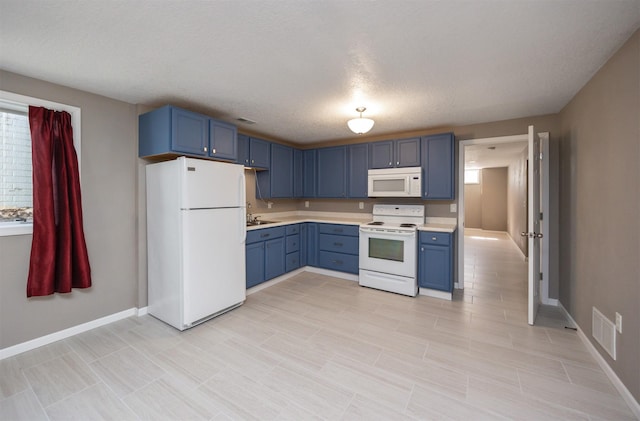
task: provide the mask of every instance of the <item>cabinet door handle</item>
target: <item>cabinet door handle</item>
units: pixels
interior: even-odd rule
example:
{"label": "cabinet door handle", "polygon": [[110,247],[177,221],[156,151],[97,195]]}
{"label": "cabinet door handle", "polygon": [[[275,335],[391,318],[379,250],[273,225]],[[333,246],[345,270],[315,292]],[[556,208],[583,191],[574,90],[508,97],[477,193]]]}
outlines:
{"label": "cabinet door handle", "polygon": [[396,164],[398,167],[400,163],[398,160]]}
{"label": "cabinet door handle", "polygon": [[391,160],[388,164],[388,166],[392,166],[392,163]]}
{"label": "cabinet door handle", "polygon": [[207,152],[208,147],[207,149],[206,145],[203,149],[204,152]]}
{"label": "cabinet door handle", "polygon": [[213,153],[211,154],[215,154],[216,153],[216,149],[214,147],[211,152]]}
{"label": "cabinet door handle", "polygon": [[432,237],[432,241],[437,241],[437,237]]}
{"label": "cabinet door handle", "polygon": [[331,262],[337,265],[342,265],[343,263],[343,261],[339,260],[334,260]]}
{"label": "cabinet door handle", "polygon": [[424,252],[424,247],[421,247],[421,251]]}
{"label": "cabinet door handle", "polygon": [[264,234],[260,234],[262,235],[259,237],[263,238],[266,238],[270,236],[270,234],[268,233]]}
{"label": "cabinet door handle", "polygon": [[253,159],[251,159],[251,163],[254,164],[255,162],[255,160]]}
{"label": "cabinet door handle", "polygon": [[342,233],[343,231],[343,229],[334,229],[334,232],[338,233]]}
{"label": "cabinet door handle", "polygon": [[343,243],[336,242],[332,243],[335,245],[333,246],[339,246],[339,247],[343,246]]}

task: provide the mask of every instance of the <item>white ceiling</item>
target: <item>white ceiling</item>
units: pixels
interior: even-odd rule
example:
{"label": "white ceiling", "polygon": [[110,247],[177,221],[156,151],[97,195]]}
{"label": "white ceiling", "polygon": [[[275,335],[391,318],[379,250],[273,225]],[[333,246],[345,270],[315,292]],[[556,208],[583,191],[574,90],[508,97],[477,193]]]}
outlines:
{"label": "white ceiling", "polygon": [[640,25],[640,0],[482,0],[294,1],[202,0],[196,1],[142,0],[1,0],[0,5],[0,65],[2,69],[134,103],[158,106],[168,103],[185,106],[231,122],[240,116],[256,121],[256,125],[239,127],[288,141],[306,143],[356,137],[348,129],[345,121],[356,116],[355,107],[366,106],[365,116],[377,121],[370,135],[468,124],[558,112]]}

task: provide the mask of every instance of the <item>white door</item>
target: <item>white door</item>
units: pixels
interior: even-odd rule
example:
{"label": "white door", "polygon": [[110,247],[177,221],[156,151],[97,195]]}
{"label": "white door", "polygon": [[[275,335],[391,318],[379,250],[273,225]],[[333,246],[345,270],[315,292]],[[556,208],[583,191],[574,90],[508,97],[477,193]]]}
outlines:
{"label": "white door", "polygon": [[541,267],[540,240],[542,236],[540,226],[540,149],[540,140],[538,136],[535,132],[534,126],[529,126],[528,131],[528,232],[528,322],[531,326],[534,324],[540,300],[540,293],[539,291]]}

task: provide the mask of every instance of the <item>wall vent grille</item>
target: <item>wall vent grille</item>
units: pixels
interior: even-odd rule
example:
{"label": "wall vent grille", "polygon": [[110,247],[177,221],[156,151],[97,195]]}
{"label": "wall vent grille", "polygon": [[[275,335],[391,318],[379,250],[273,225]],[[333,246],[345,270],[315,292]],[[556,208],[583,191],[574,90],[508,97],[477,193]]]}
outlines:
{"label": "wall vent grille", "polygon": [[592,335],[596,340],[607,352],[615,361],[616,359],[616,343],[615,324],[604,316],[601,312],[594,307],[592,307]]}

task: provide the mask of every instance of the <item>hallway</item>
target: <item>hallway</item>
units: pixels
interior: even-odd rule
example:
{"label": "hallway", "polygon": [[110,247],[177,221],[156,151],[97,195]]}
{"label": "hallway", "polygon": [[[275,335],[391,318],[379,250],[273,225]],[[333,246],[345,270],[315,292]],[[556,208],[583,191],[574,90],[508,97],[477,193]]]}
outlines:
{"label": "hallway", "polygon": [[[492,314],[503,316],[505,321],[516,324],[527,323],[527,291],[528,287],[527,272],[528,268],[524,256],[505,232],[485,231],[478,229],[465,229],[465,274],[464,291],[457,290],[456,298],[471,303],[487,311],[482,315]],[[565,326],[574,327],[558,307],[540,305],[536,322],[537,326],[564,328]]]}

